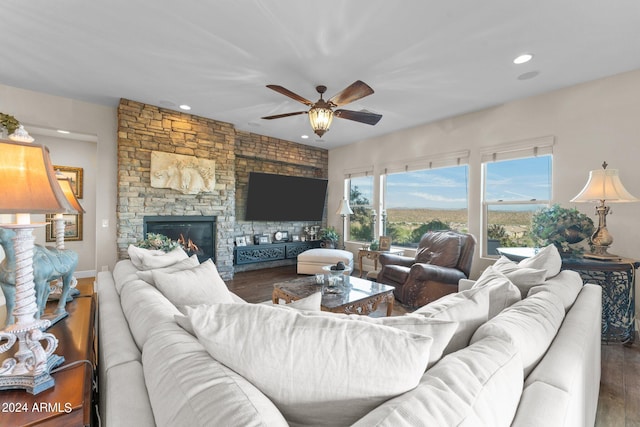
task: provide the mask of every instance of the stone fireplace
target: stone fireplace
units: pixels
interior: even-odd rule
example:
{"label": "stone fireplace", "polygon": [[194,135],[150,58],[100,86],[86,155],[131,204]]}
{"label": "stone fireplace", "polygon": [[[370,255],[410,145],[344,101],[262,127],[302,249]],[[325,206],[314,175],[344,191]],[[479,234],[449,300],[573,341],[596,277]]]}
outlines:
{"label": "stone fireplace", "polygon": [[[236,130],[231,124],[124,99],[121,99],[118,108],[118,168],[117,247],[119,260],[128,258],[128,246],[142,240],[148,231],[146,221],[152,217],[192,219],[206,217],[215,217],[212,242],[213,250],[211,255],[223,280],[231,279],[239,266],[234,265],[234,243],[238,236],[261,234],[285,230],[292,234],[300,234],[306,225],[320,225],[301,222],[264,222],[244,221],[244,214],[248,177],[251,171],[313,177],[328,177],[328,150]],[[215,165],[215,185],[213,189],[194,194],[185,194],[172,188],[158,188],[151,185],[151,152],[159,152],[190,156],[213,161]]]}
{"label": "stone fireplace", "polygon": [[185,250],[189,256],[196,255],[201,263],[209,259],[215,262],[216,234],[216,216],[145,216],[143,220],[143,235],[146,237],[148,233],[156,233],[164,235],[179,242]]}

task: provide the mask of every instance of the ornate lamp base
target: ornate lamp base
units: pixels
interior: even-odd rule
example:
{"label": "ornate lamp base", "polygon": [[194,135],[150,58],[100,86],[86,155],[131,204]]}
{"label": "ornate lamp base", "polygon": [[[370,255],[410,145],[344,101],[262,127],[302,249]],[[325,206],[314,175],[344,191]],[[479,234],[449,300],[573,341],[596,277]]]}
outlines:
{"label": "ornate lamp base", "polygon": [[48,359],[44,372],[36,375],[27,374],[19,375],[0,376],[0,390],[19,389],[23,389],[32,394],[35,395],[54,386],[54,380],[50,374],[52,370],[61,365],[65,361],[64,357],[53,354]]}
{"label": "ornate lamp base", "polygon": [[606,220],[606,215],[610,212],[610,207],[604,205],[604,199],[596,209],[599,219],[599,223],[597,228],[591,237],[591,241],[594,246],[594,252],[590,253],[586,253],[582,256],[586,258],[610,261],[616,261],[622,259],[619,256],[607,253],[609,247],[613,242],[613,238],[607,229]]}
{"label": "ornate lamp base", "polygon": [[[15,293],[6,297],[15,299],[13,314],[16,319],[16,323],[9,325],[0,331],[0,354],[5,353],[17,346],[17,350],[13,356],[5,359],[0,369],[0,390],[9,389],[24,389],[33,394],[37,394],[54,386],[54,380],[50,374],[51,370],[61,364],[65,359],[53,353],[59,344],[54,334],[42,332],[51,325],[49,320],[35,318],[38,308],[36,304],[33,268],[33,256],[34,238],[32,232],[36,224],[3,224],[1,227],[14,229],[13,247],[4,248],[6,258],[15,262]],[[46,345],[42,346],[41,341],[45,341]],[[5,283],[4,287],[9,288]]]}
{"label": "ornate lamp base", "polygon": [[620,256],[607,253],[608,246],[594,246],[594,253],[586,253],[582,256],[585,258],[601,260],[608,261],[617,261],[622,259]]}

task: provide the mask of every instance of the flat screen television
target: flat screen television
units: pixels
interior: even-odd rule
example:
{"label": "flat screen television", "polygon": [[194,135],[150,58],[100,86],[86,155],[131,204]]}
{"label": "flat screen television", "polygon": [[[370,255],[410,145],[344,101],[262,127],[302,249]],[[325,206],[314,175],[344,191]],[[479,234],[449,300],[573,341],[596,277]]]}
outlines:
{"label": "flat screen television", "polygon": [[251,172],[249,178],[248,192],[245,219],[249,221],[322,221],[328,181],[326,179],[299,177],[255,172]]}

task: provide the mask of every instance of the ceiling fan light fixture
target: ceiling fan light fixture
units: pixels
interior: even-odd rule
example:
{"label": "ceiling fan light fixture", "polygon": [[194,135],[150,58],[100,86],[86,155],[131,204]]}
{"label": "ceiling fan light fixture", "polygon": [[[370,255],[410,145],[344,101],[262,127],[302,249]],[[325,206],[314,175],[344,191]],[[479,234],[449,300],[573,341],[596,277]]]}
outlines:
{"label": "ceiling fan light fixture", "polygon": [[319,107],[312,107],[308,113],[309,119],[311,126],[315,133],[321,138],[325,132],[328,131],[333,119],[333,112],[331,108]]}

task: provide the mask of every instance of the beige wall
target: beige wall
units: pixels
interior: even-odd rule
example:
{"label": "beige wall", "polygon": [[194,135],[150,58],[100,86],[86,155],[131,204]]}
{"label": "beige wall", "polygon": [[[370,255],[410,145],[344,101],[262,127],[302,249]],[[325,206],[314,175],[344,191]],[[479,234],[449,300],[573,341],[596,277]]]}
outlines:
{"label": "beige wall", "polygon": [[[640,198],[640,70],[627,73],[526,99],[519,100],[481,111],[425,125],[331,150],[329,154],[329,201],[328,212],[335,212],[342,193],[342,181],[346,170],[373,165],[376,176],[381,173],[380,165],[434,154],[470,150],[469,229],[472,234],[480,237],[481,221],[481,173],[480,152],[483,147],[552,135],[554,140],[552,201],[566,207],[573,206],[596,219],[593,204],[571,204],[570,200],[580,191],[586,182],[589,170],[596,169],[606,160],[612,168],[619,169],[622,182],[631,193]],[[608,228],[615,240],[611,252],[640,260],[640,203],[615,204],[608,218]],[[472,277],[476,277],[492,261],[480,258],[476,253]],[[338,215],[329,216],[329,223],[341,227]]]}
{"label": "beige wall", "polygon": [[[115,228],[116,206],[116,107],[109,107],[31,91],[0,85],[0,111],[14,116],[24,124],[28,131],[30,127],[40,129],[41,134],[46,130],[64,129],[86,136],[95,146],[95,161],[93,165],[94,170],[87,172],[95,177],[91,188],[85,186],[85,191],[93,192],[96,196],[93,205],[93,226],[84,226],[85,244],[93,249],[85,253],[81,251],[81,263],[78,270],[86,268],[86,273],[91,274],[96,269],[100,270],[102,266],[113,267],[117,257]],[[52,145],[50,149],[53,162],[76,162],[81,160],[54,150]],[[40,135],[34,133],[37,142],[47,142]],[[39,234],[36,243],[45,244],[43,235]],[[91,159],[84,159],[82,163],[91,164]],[[108,227],[102,227],[103,220],[108,221]],[[78,250],[79,244],[74,244],[73,250]]]}

